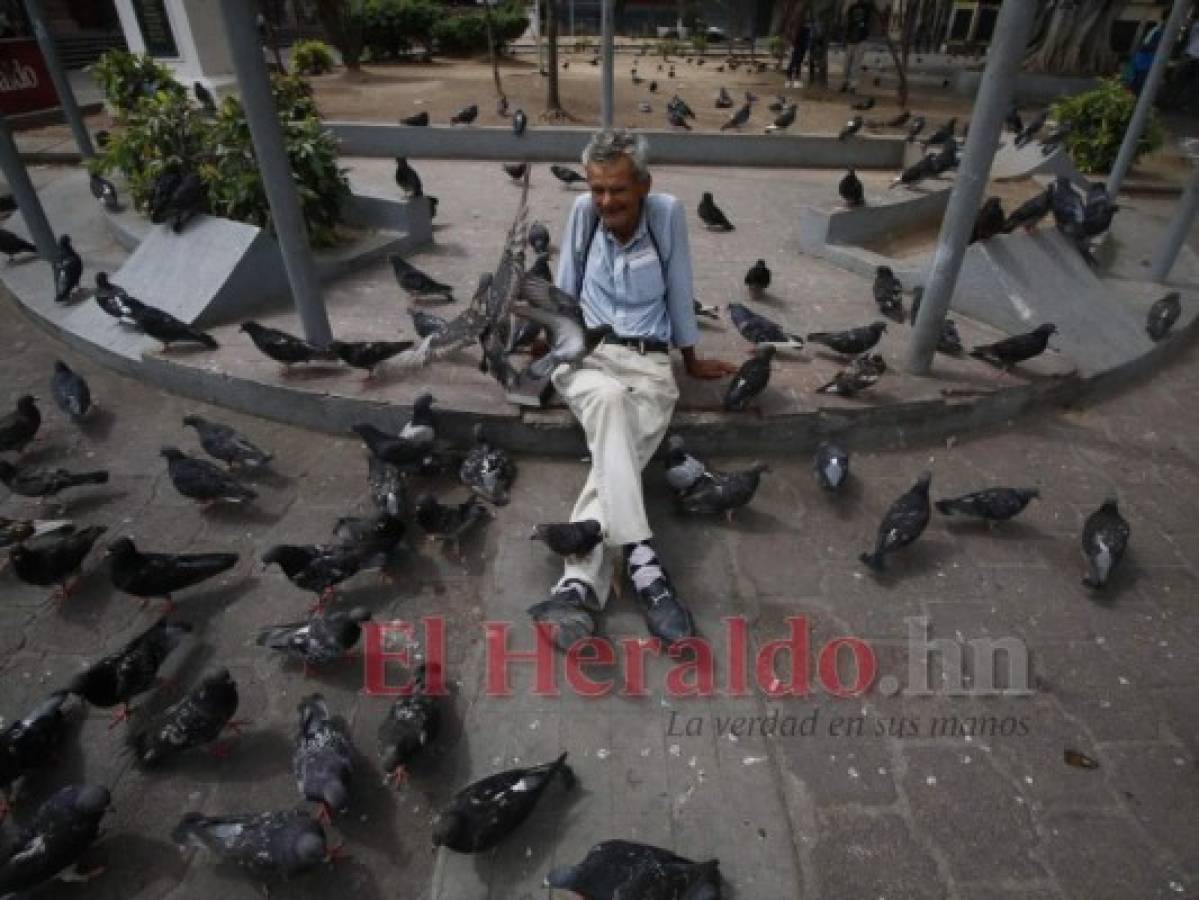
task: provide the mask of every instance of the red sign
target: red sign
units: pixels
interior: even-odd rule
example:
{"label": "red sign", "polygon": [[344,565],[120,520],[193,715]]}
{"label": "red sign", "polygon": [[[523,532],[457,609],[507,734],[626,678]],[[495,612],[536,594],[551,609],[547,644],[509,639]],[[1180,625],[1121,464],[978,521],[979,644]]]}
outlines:
{"label": "red sign", "polygon": [[57,95],[37,42],[31,38],[0,39],[0,113],[10,115],[52,108],[59,106]]}

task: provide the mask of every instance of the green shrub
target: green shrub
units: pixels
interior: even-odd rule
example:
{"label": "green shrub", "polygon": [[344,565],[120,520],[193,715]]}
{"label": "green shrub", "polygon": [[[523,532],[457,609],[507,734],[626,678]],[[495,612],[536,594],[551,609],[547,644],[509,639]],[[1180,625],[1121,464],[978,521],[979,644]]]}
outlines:
{"label": "green shrub", "polygon": [[[270,212],[243,107],[237,97],[225,97],[215,117],[206,116],[183,95],[163,91],[139,101],[122,128],[90,167],[97,172],[119,171],[126,177],[135,208],[146,211],[155,180],[165,172],[196,171],[206,182],[210,213],[271,229]],[[341,205],[349,194],[349,183],[337,165],[337,142],[318,120],[308,84],[297,76],[275,78],[273,87],[285,144],[312,245],[325,246],[335,243]]]}
{"label": "green shrub", "polygon": [[332,71],[335,62],[332,48],[321,40],[304,40],[296,43],[292,49],[292,62],[295,69],[299,74],[310,76],[324,74]]}
{"label": "green shrub", "polygon": [[674,56],[678,56],[682,55],[683,49],[681,42],[674,38],[668,38],[660,40],[658,48],[660,55],[665,59]]}
{"label": "green shrub", "polygon": [[[441,18],[434,24],[433,35],[440,52],[449,55],[466,55],[487,51],[487,32],[483,13],[473,13]],[[515,7],[502,7],[492,11],[493,36],[497,51],[502,51],[504,46],[522,35],[528,26],[528,19],[520,9]]]}
{"label": "green shrub", "polygon": [[[1065,145],[1079,169],[1088,172],[1106,172],[1114,164],[1136,104],[1136,97],[1116,78],[1104,79],[1097,88],[1077,95],[1053,105],[1052,115],[1059,124],[1069,126],[1071,130],[1065,140]],[[1159,148],[1163,144],[1164,134],[1157,112],[1151,112],[1147,126],[1136,149],[1136,158]]]}
{"label": "green shrub", "polygon": [[780,62],[785,54],[787,46],[787,40],[781,35],[775,34],[770,36],[768,43],[768,54]]}
{"label": "green shrub", "polygon": [[708,38],[703,32],[697,32],[689,38],[696,53],[702,55],[704,54],[708,45]]}
{"label": "green shrub", "polygon": [[410,52],[414,45],[420,45],[427,53],[432,50],[434,26],[444,14],[441,4],[432,0],[368,0],[364,8],[364,38],[372,60],[389,59]]}
{"label": "green shrub", "polygon": [[118,117],[123,117],[132,111],[140,99],[162,92],[179,97],[186,97],[188,91],[174,77],[170,69],[144,54],[137,55],[121,50],[115,49],[106,52],[91,68],[93,77],[104,93],[107,100],[117,112]]}

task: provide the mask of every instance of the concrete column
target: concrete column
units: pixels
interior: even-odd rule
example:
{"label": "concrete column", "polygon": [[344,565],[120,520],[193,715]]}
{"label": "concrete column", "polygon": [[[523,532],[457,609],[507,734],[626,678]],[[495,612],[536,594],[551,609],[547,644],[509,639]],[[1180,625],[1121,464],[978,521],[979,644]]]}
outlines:
{"label": "concrete column", "polygon": [[0,167],[9,186],[34,243],[42,259],[51,262],[58,260],[59,252],[56,238],[49,224],[42,206],[17,149],[6,117],[0,115]]}
{"label": "concrete column", "polygon": [[1036,6],[1035,0],[1006,0],[1001,7],[975,104],[968,136],[940,232],[937,246],[908,353],[907,370],[914,374],[926,374],[930,368],[984,191],[1006,113],[1009,109],[1020,64],[1030,37]]}
{"label": "concrete column", "polygon": [[1142,135],[1156,95],[1164,75],[1166,64],[1174,45],[1180,34],[1183,20],[1192,0],[1174,0],[1173,7],[1166,23],[1152,64],[1138,99],[1116,161],[1112,168],[1106,186],[1109,194],[1114,200],[1118,194],[1124,178],[1134,159],[1136,147]]}
{"label": "concrete column", "polygon": [[1199,210],[1199,155],[1192,158],[1193,166],[1191,176],[1177,209],[1160,243],[1151,263],[1151,278],[1155,281],[1162,282],[1166,280]]}
{"label": "concrete column", "polygon": [[[174,57],[155,57],[158,61],[170,68],[177,79],[190,89],[193,82],[200,81],[219,98],[230,91],[234,83],[233,67],[220,16],[217,0],[165,0],[164,5],[168,23],[178,54]],[[131,0],[114,0],[130,52],[144,53],[148,50]]]}
{"label": "concrete column", "polygon": [[610,130],[613,125],[614,99],[614,0],[602,0],[601,18],[602,28],[602,86],[601,109],[601,128]]}
{"label": "concrete column", "polygon": [[244,0],[220,0],[229,47],[269,205],[284,265],[306,339],[317,346],[329,346],[332,335],[294,182],[273,97],[269,76],[261,50],[253,7]]}
{"label": "concrete column", "polygon": [[90,135],[87,130],[68,78],[61,64],[53,38],[49,31],[42,0],[25,0],[25,7],[31,21],[35,37],[38,43],[59,99],[60,105],[81,154],[85,159],[95,156],[95,152]]}

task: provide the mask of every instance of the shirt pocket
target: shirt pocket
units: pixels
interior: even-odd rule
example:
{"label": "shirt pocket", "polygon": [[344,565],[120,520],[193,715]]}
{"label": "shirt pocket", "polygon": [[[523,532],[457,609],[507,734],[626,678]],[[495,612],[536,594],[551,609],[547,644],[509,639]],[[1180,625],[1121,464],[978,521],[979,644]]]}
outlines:
{"label": "shirt pocket", "polygon": [[656,253],[651,252],[629,260],[629,278],[633,300],[640,305],[648,304],[663,299],[666,287],[663,277],[661,263]]}

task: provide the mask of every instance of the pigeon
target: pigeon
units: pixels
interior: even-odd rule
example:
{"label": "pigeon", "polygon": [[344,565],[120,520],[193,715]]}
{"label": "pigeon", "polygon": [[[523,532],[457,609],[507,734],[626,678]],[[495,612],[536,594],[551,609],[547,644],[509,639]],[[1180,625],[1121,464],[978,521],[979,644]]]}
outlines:
{"label": "pigeon", "polygon": [[703,192],[698,209],[698,214],[701,220],[709,230],[726,232],[734,230],[734,226],[715,203],[711,192]]}
{"label": "pigeon", "polygon": [[1011,108],[1005,117],[1004,122],[1005,126],[1014,134],[1018,134],[1023,131],[1024,126],[1020,115],[1016,106],[1013,104]]}
{"label": "pigeon", "polygon": [[222,861],[231,862],[249,869],[259,876],[276,876],[286,879],[303,873],[337,855],[327,848],[323,826],[301,810],[282,811],[240,815],[208,816],[193,812],[185,815],[171,832],[171,839],[181,847],[191,844],[200,846]]}
{"label": "pigeon", "polygon": [[108,471],[103,470],[75,473],[59,468],[49,468],[26,466],[19,467],[5,460],[0,460],[0,480],[15,494],[27,497],[44,498],[54,496],[64,490],[80,486],[94,484],[106,484],[109,479]]}
{"label": "pigeon", "polygon": [[[238,728],[241,724],[232,721],[239,704],[238,688],[228,669],[220,668],[204,677],[198,686],[181,699],[163,711],[144,727],[132,732],[128,741],[138,765],[143,768],[153,768],[179,753],[215,742],[227,728]],[[214,755],[223,755],[224,749],[214,747]]]}
{"label": "pigeon", "polygon": [[1147,332],[1151,339],[1156,342],[1162,340],[1169,332],[1181,314],[1180,293],[1174,290],[1153,303],[1149,311],[1147,319]]}
{"label": "pigeon", "polygon": [[527,163],[519,163],[517,164],[502,164],[502,167],[505,172],[513,181],[518,183],[522,182],[529,167]]}
{"label": "pigeon", "polygon": [[82,259],[74,249],[69,235],[64,234],[59,239],[59,252],[58,257],[53,263],[53,268],[55,288],[55,302],[64,303],[70,300],[71,296],[79,285],[83,269]]}
{"label": "pigeon", "polygon": [[118,212],[122,209],[116,187],[112,182],[94,173],[89,178],[90,190],[94,197],[101,202],[107,211]]}
{"label": "pigeon", "polygon": [[734,106],[734,102],[732,98],[728,93],[725,87],[721,86],[715,101],[715,108],[722,109],[729,109]]}
{"label": "pigeon", "polygon": [[59,359],[55,364],[51,384],[51,393],[58,407],[77,424],[85,417],[91,406],[90,390],[85,379],[71,369]]}
{"label": "pigeon", "polygon": [[306,621],[275,626],[262,630],[258,635],[256,641],[258,645],[274,650],[303,663],[305,670],[339,661],[353,648],[360,638],[363,623],[370,621],[370,613],[362,607],[355,607],[349,611],[317,614]]}
{"label": "pigeon", "polygon": [[1058,176],[1053,185],[1051,201],[1051,209],[1058,229],[1077,243],[1085,239],[1084,223],[1086,212],[1084,200],[1074,188],[1069,179],[1063,176]]}
{"label": "pigeon", "polygon": [[414,399],[412,416],[402,428],[399,434],[400,439],[408,442],[417,448],[430,449],[436,439],[436,427],[432,407],[436,400],[431,393],[426,392],[419,395]]}
{"label": "pigeon", "polygon": [[74,580],[79,574],[80,566],[96,541],[106,530],[106,526],[93,526],[77,531],[73,529],[41,536],[10,549],[10,559],[14,572],[20,580],[28,584],[41,587],[56,586],[51,599],[67,599],[72,589]]}
{"label": "pigeon", "polygon": [[418,173],[412,168],[405,157],[398,156],[395,158],[396,166],[394,177],[397,185],[408,198],[414,198],[423,196],[423,185]]}
{"label": "pigeon", "polygon": [[586,557],[603,539],[603,529],[601,523],[594,519],[578,521],[535,525],[529,539],[542,541],[551,551],[559,556],[577,558]]}
{"label": "pigeon", "polygon": [[919,477],[915,485],[893,503],[884,516],[880,524],[873,552],[860,554],[859,559],[873,571],[882,572],[885,568],[885,559],[887,555],[911,544],[922,534],[930,519],[929,488],[932,473],[925,471]]}
{"label": "pigeon", "polygon": [[7,815],[13,784],[27,772],[42,766],[51,761],[64,735],[65,717],[60,709],[69,696],[64,692],[56,692],[42,700],[27,714],[0,731],[0,788],[6,799],[0,799],[0,821]]}
{"label": "pigeon", "polygon": [[1026,231],[1031,232],[1039,221],[1050,212],[1052,204],[1053,187],[1051,185],[1022,204],[1009,214],[1003,226],[1003,233],[1009,233],[1018,227],[1023,227]]}
{"label": "pigeon", "polygon": [[964,350],[961,338],[954,320],[946,319],[942,323],[942,328],[936,346],[937,351],[953,355],[959,354]]}
{"label": "pigeon", "polygon": [[173,554],[140,552],[131,538],[123,537],[108,546],[107,555],[110,561],[110,573],[113,586],[123,592],[146,600],[160,598],[166,600],[168,612],[173,609],[172,594],[207,580],[231,569],[238,561],[238,553]]}
{"label": "pigeon", "polygon": [[171,226],[174,233],[178,234],[194,216],[202,212],[207,203],[207,188],[201,176],[194,172],[187,172],[180,180],[170,198],[169,205],[172,221]]}
{"label": "pigeon", "polygon": [[513,116],[512,123],[512,128],[514,135],[519,136],[523,134],[527,127],[528,121],[527,116],[522,109],[517,109]]}
{"label": "pigeon", "polygon": [[1084,203],[1083,232],[1088,237],[1095,237],[1101,234],[1109,228],[1115,213],[1120,208],[1112,200],[1104,184],[1100,182],[1095,182],[1088,187]]}
{"label": "pigeon", "polygon": [[863,354],[856,358],[830,381],[815,390],[816,392],[834,394],[851,397],[859,392],[876,384],[886,370],[885,360],[878,354]]}
{"label": "pigeon", "polygon": [[486,520],[489,516],[486,507],[474,494],[461,504],[455,505],[442,505],[432,495],[426,494],[418,499],[416,509],[417,522],[430,539],[438,539],[454,548],[454,555],[461,558],[461,542],[475,524]]}
{"label": "pigeon", "polygon": [[399,468],[378,458],[372,454],[368,457],[368,481],[370,486],[372,499],[377,509],[381,514],[396,517],[402,516],[406,509],[406,497],[404,480]]}
{"label": "pigeon", "polygon": [[459,471],[459,478],[473,493],[496,506],[503,506],[509,502],[511,486],[516,476],[516,465],[504,450],[490,444],[486,439],[482,423],[476,423],[474,430],[475,445],[464,460]]}
{"label": "pigeon", "polygon": [[729,307],[730,317],[741,336],[754,345],[768,344],[796,348],[803,348],[803,340],[799,335],[785,332],[782,327],[768,318],[752,311],[741,303],[730,303]]}
{"label": "pigeon", "polygon": [[941,145],[941,150],[937,153],[928,155],[929,163],[933,175],[938,176],[959,166],[958,145],[954,138],[950,137]]}
{"label": "pigeon", "polygon": [[528,242],[538,254],[544,254],[549,252],[550,244],[550,235],[546,226],[542,222],[536,221],[529,226],[528,235]]}
{"label": "pigeon", "polygon": [[767,343],[755,347],[753,356],[742,365],[730,384],[723,400],[723,406],[726,411],[743,411],[752,400],[764,391],[769,381],[771,368],[770,363],[777,350],[773,344]]}
{"label": "pigeon", "polygon": [[139,300],[129,295],[125,289],[111,282],[106,272],[98,272],[95,277],[95,285],[94,296],[101,309],[107,314],[117,319],[124,325],[136,327],[133,317],[135,310],[145,305]]}
{"label": "pigeon", "polygon": [[680,127],[688,131],[693,130],[688,123],[685,116],[681,113],[674,109],[667,109],[668,122],[675,127]]}
{"label": "pigeon", "polygon": [[776,95],[776,99],[769,104],[768,105],[768,110],[775,113],[780,113],[789,105],[790,105],[787,97],[783,95]]}
{"label": "pigeon", "polygon": [[1002,232],[1006,221],[1006,217],[1002,208],[1000,198],[995,196],[990,196],[979,211],[971,233],[970,243],[987,240]]}
{"label": "pigeon", "polygon": [[443,318],[419,309],[409,309],[409,314],[412,319],[414,328],[418,336],[422,339],[443,332],[448,326],[448,322]]}
{"label": "pigeon", "polygon": [[203,450],[214,458],[226,463],[229,469],[255,469],[264,467],[273,459],[273,455],[257,447],[243,435],[226,425],[193,414],[183,417],[182,425],[196,429]]}
{"label": "pigeon", "polygon": [[474,103],[459,110],[451,119],[451,124],[470,124],[477,118],[478,112],[478,106]]}
{"label": "pigeon", "polygon": [[364,557],[357,547],[279,544],[270,547],[262,557],[263,566],[278,565],[290,581],[301,589],[318,595],[317,609],[322,608],[325,602],[332,597],[335,586],[351,578],[361,570]]}
{"label": "pigeon", "polygon": [[692,119],[696,118],[694,111],[689,106],[679,95],[675,94],[667,104],[668,110],[675,110],[681,117]]}
{"label": "pigeon", "polygon": [[653,109],[651,104],[644,101],[638,102],[638,109],[640,113],[647,114],[652,113]]}
{"label": "pigeon", "polygon": [[171,201],[175,191],[182,181],[182,174],[176,171],[169,170],[161,173],[154,180],[148,205],[151,223],[160,224],[166,221],[171,209]]}
{"label": "pigeon", "polygon": [[391,254],[388,258],[392,265],[396,279],[400,286],[409,296],[418,301],[426,301],[439,300],[443,302],[453,302],[452,288],[448,285],[440,283],[401,258],[398,254]]}
{"label": "pigeon", "polygon": [[843,140],[858,133],[863,125],[863,118],[860,116],[855,116],[849,120],[840,132],[838,136],[838,140]]}
{"label": "pigeon", "polygon": [[900,324],[904,321],[902,299],[903,285],[888,266],[881,265],[876,268],[876,274],[872,288],[874,299],[882,313]]}
{"label": "pigeon", "polygon": [[858,179],[854,168],[850,167],[845,176],[840,180],[838,188],[839,194],[849,208],[860,207],[864,205],[864,188],[862,182]]}
{"label": "pigeon", "polygon": [[857,102],[852,104],[851,108],[855,110],[864,111],[872,109],[875,104],[875,98],[871,97],[866,97],[866,98]]}
{"label": "pigeon", "polygon": [[425,110],[420,112],[400,119],[400,124],[408,126],[419,127],[423,127],[428,125],[430,120],[429,113]]}
{"label": "pigeon", "polygon": [[651,80],[648,86],[648,91],[651,93],[656,93],[658,88],[658,84],[655,80]]}
{"label": "pigeon", "polygon": [[167,312],[144,303],[132,311],[132,318],[136,326],[149,336],[162,344],[164,352],[173,344],[184,343],[197,343],[208,349],[217,349],[219,345],[209,334],[185,323]]}
{"label": "pigeon", "polygon": [[902,171],[900,175],[891,182],[888,189],[892,189],[898,185],[902,184],[908,187],[912,187],[927,178],[937,175],[937,165],[935,156],[931,154],[922,158]]}
{"label": "pigeon", "polygon": [[397,515],[381,513],[370,517],[340,517],[334,525],[334,534],[340,548],[351,551],[358,557],[362,568],[385,568],[402,540],[406,529],[404,520]]}
{"label": "pigeon", "polygon": [[428,678],[439,674],[439,667],[431,662],[417,667],[413,675],[413,690],[405,696],[398,697],[379,724],[377,732],[379,760],[386,774],[385,783],[394,781],[398,786],[408,779],[407,767],[414,758],[426,750],[436,738],[440,730],[441,710],[436,697],[428,693]]}
{"label": "pigeon", "polygon": [[297,789],[304,799],[318,803],[321,814],[317,820],[329,822],[334,811],[344,813],[348,807],[350,778],[353,771],[353,748],[348,733],[348,726],[343,718],[331,716],[326,701],[320,693],[314,693],[302,699],[298,706],[299,724],[292,760]]}
{"label": "pigeon", "polygon": [[7,859],[0,867],[0,894],[6,897],[40,886],[61,873],[64,880],[86,881],[102,873],[102,868],[83,873],[76,868],[79,858],[100,835],[100,822],[111,802],[109,791],[100,785],[73,784],[60,788],[45,801],[8,851]]}
{"label": "pigeon", "polygon": [[926,119],[922,116],[916,116],[908,125],[906,132],[906,142],[911,143],[915,141],[926,125]]}
{"label": "pigeon", "polygon": [[677,503],[684,512],[695,514],[724,514],[731,525],[735,510],[747,505],[752,499],[759,485],[761,476],[770,470],[766,463],[754,462],[747,470],[726,473],[708,469],[687,491],[678,495]]}
{"label": "pigeon", "polygon": [[704,463],[687,451],[682,437],[678,435],[670,435],[667,440],[667,452],[664,462],[667,482],[678,493],[686,492],[706,474],[707,469]]}
{"label": "pigeon", "polygon": [[937,500],[934,505],[941,514],[948,516],[959,514],[979,518],[993,522],[1007,521],[1022,512],[1031,500],[1040,496],[1038,488],[1016,488],[1000,487],[987,489],[952,498]]}
{"label": "pigeon", "polygon": [[887,121],[883,124],[887,127],[896,128],[904,126],[908,122],[911,117],[911,113],[907,110],[903,110],[896,115],[891,119]]}
{"label": "pigeon", "polygon": [[257,495],[255,491],[239,483],[209,461],[189,457],[176,448],[168,445],[161,448],[161,455],[168,460],[168,475],[178,494],[206,505],[216,502],[240,503],[254,500]]}
{"label": "pigeon", "polygon": [[128,701],[154,687],[158,670],[169,655],[192,629],[190,624],[183,622],[169,623],[164,616],[134,638],[121,649],[100,659],[72,680],[67,689],[93,706],[107,709],[120,704],[122,708],[115,716],[112,725],[129,718]]}
{"label": "pigeon", "polygon": [[957,121],[955,117],[951,117],[948,121],[933,132],[922,144],[926,147],[945,143],[946,141],[954,136]]}
{"label": "pigeon", "polygon": [[848,452],[839,445],[830,441],[823,441],[818,445],[814,460],[813,466],[818,484],[827,491],[834,492],[841,490],[848,479],[850,460]]}
{"label": "pigeon", "polygon": [[1049,110],[1045,109],[1034,116],[1017,135],[1014,143],[1016,148],[1021,148],[1031,141],[1035,136],[1044,126],[1048,119],[1049,114]]}
{"label": "pigeon", "polygon": [[732,128],[740,129],[749,120],[751,113],[751,104],[746,102],[727,120],[721,125],[720,130],[723,131]]}
{"label": "pigeon", "polygon": [[1093,589],[1102,589],[1125,554],[1130,535],[1130,525],[1119,512],[1117,498],[1108,496],[1099,508],[1086,519],[1082,534],[1082,552],[1087,564],[1088,573],[1082,580],[1084,585]]}
{"label": "pigeon", "polygon": [[319,348],[309,342],[277,329],[268,327],[251,320],[243,323],[238,330],[247,334],[260,352],[284,366],[286,372],[292,365],[317,361],[331,361],[336,358],[331,350]]}
{"label": "pigeon", "polygon": [[1043,156],[1048,156],[1064,143],[1067,138],[1073,133],[1073,127],[1072,123],[1061,123],[1049,132],[1041,141],[1041,152]]}
{"label": "pigeon", "polygon": [[655,846],[624,840],[608,840],[591,847],[586,856],[579,864],[560,866],[550,871],[545,878],[545,886],[574,893],[589,900],[620,900],[624,898],[681,898],[685,900],[719,900],[721,880],[718,860],[697,863]]}
{"label": "pigeon", "polygon": [[705,306],[697,299],[693,297],[693,310],[696,316],[711,319],[718,322],[720,318],[718,307],[714,306]]}
{"label": "pigeon", "polygon": [[1049,337],[1058,332],[1054,324],[1042,324],[1032,331],[973,348],[968,355],[1006,368],[1037,356],[1047,348]]}
{"label": "pigeon", "polygon": [[758,259],[745,275],[744,282],[751,296],[756,299],[760,299],[770,285],[771,279],[771,273],[763,259]]}
{"label": "pigeon", "polygon": [[363,369],[367,372],[366,379],[373,379],[376,369],[389,359],[407,350],[413,349],[413,341],[391,341],[345,342],[334,340],[330,346],[337,357],[346,364],[356,368]]}
{"label": "pigeon", "polygon": [[514,769],[489,776],[471,784],[457,792],[448,805],[438,816],[434,824],[433,846],[443,846],[460,853],[476,853],[488,850],[497,844],[528,817],[548,785],[559,775],[568,789],[575,784],[575,776],[565,761],[568,755],[564,752],[555,761],[534,767]]}
{"label": "pigeon", "polygon": [[0,453],[22,453],[27,444],[34,440],[41,423],[41,417],[35,396],[23,395],[17,399],[14,411],[0,418]]}
{"label": "pigeon", "polygon": [[6,255],[10,264],[14,257],[22,253],[32,253],[36,255],[38,251],[35,245],[13,233],[4,229],[0,229],[0,252]]}
{"label": "pigeon", "polygon": [[0,515],[0,550],[7,549],[33,538],[48,534],[74,530],[74,524],[69,520],[62,519],[56,520],[12,519]]}
{"label": "pigeon", "polygon": [[872,324],[834,332],[815,332],[807,335],[807,341],[826,346],[838,353],[849,356],[856,356],[869,350],[877,345],[887,327],[885,322],[877,321]]}
{"label": "pigeon", "polygon": [[215,99],[209,90],[198,80],[193,83],[193,91],[196,98],[207,114],[216,114],[216,108]]}
{"label": "pigeon", "polygon": [[568,167],[561,166],[556,164],[550,166],[550,171],[563,185],[568,186],[578,183],[586,183],[586,178]]}

